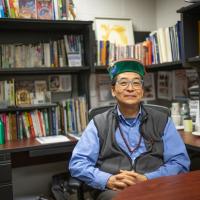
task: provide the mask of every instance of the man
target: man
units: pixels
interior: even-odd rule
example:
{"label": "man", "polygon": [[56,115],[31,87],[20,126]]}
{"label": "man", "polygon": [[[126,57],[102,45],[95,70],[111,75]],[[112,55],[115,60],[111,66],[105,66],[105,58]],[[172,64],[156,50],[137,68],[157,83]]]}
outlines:
{"label": "man", "polygon": [[88,185],[96,189],[98,195],[97,200],[103,200],[110,199],[115,196],[118,191],[142,181],[159,177],[178,174],[189,170],[190,161],[183,142],[172,121],[167,114],[143,106],[141,102],[143,95],[143,80],[145,73],[144,67],[139,61],[131,59],[124,59],[114,63],[108,70],[112,81],[112,95],[116,98],[117,102],[116,107],[94,117],[89,123],[73,152],[69,167],[72,176],[84,181]]}

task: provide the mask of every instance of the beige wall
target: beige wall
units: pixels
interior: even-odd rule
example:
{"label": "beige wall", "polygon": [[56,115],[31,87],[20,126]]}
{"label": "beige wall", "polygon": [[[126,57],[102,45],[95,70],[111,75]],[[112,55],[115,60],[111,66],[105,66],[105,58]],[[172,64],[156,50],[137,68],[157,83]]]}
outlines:
{"label": "beige wall", "polygon": [[78,15],[78,19],[83,20],[94,20],[95,17],[99,17],[122,18],[131,18],[133,23],[134,28],[135,30],[146,31],[152,30],[156,28],[156,19],[155,21],[156,14],[155,9],[156,7],[155,0],[74,0],[76,7]]}
{"label": "beige wall", "polygon": [[156,0],[156,25],[157,29],[160,27],[166,27],[170,26],[174,24],[179,20],[180,20],[180,14],[175,12],[177,10],[182,7],[185,6],[189,5],[189,3],[187,3],[183,0]]}

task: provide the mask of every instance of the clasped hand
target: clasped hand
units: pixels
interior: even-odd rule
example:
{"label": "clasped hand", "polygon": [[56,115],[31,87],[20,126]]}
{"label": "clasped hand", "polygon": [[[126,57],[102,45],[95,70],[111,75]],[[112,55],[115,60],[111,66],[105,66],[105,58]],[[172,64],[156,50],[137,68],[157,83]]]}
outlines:
{"label": "clasped hand", "polygon": [[137,173],[133,171],[120,170],[119,174],[113,175],[108,179],[107,184],[107,188],[117,191],[123,190],[124,189],[139,182],[146,181],[147,179],[147,177],[141,174]]}

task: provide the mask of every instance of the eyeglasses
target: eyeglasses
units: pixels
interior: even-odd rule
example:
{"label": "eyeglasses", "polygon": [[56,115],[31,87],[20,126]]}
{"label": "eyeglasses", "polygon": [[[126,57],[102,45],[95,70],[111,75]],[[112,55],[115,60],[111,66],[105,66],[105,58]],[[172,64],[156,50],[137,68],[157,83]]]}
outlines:
{"label": "eyeglasses", "polygon": [[143,85],[143,83],[144,81],[140,79],[134,79],[130,80],[122,78],[122,79],[117,80],[116,82],[121,88],[126,89],[129,85],[130,83],[134,89],[141,89]]}

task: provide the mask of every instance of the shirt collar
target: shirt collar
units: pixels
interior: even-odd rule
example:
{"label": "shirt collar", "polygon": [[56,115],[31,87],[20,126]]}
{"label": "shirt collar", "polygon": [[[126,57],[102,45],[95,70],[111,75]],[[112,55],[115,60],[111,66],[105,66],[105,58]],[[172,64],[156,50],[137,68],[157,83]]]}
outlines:
{"label": "shirt collar", "polygon": [[139,111],[135,118],[134,117],[131,123],[130,120],[126,120],[126,119],[120,111],[118,105],[117,106],[117,113],[120,121],[125,123],[130,126],[132,126],[139,120],[140,120],[141,117],[139,116],[142,116],[142,110],[141,105]]}

